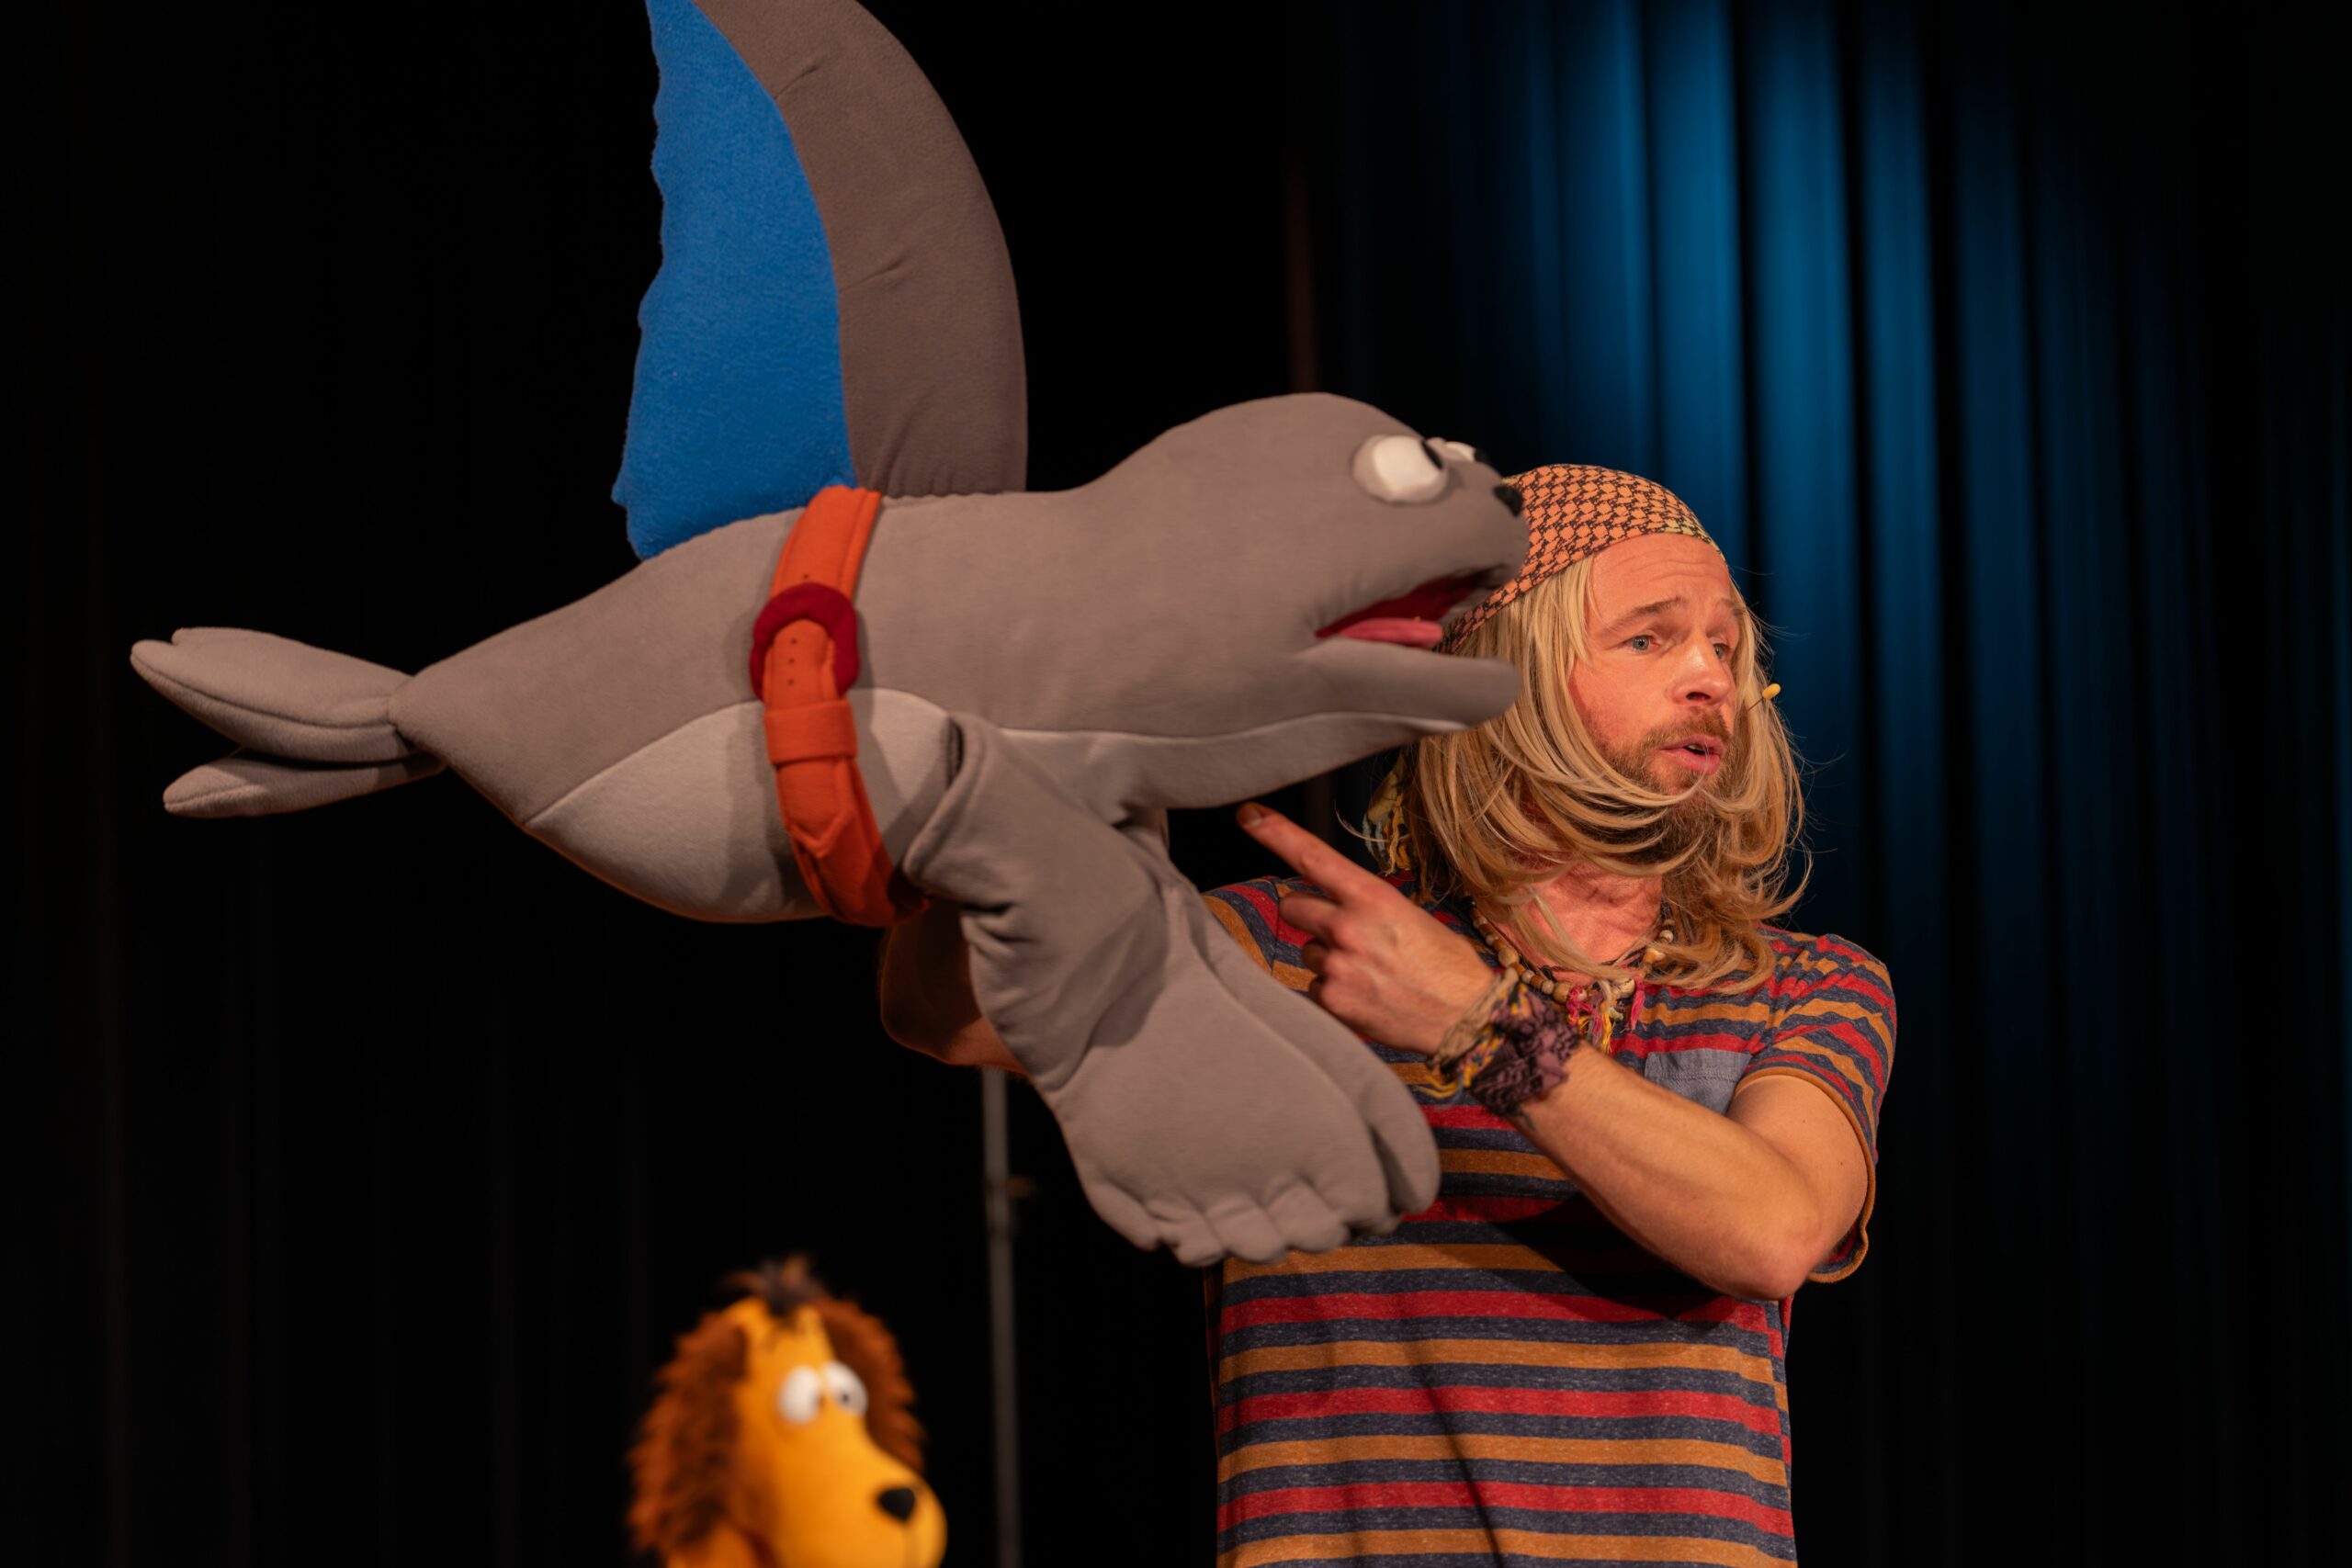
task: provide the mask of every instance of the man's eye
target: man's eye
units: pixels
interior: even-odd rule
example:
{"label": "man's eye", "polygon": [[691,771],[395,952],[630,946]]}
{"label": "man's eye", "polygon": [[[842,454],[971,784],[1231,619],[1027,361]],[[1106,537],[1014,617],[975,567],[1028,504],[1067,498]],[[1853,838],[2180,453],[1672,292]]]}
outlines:
{"label": "man's eye", "polygon": [[1657,640],[1650,634],[1638,634],[1627,640],[1626,646],[1637,652],[1648,652]]}
{"label": "man's eye", "polygon": [[1732,645],[1719,641],[1713,644],[1714,650],[1718,659],[1724,661],[1728,661],[1732,653]]}

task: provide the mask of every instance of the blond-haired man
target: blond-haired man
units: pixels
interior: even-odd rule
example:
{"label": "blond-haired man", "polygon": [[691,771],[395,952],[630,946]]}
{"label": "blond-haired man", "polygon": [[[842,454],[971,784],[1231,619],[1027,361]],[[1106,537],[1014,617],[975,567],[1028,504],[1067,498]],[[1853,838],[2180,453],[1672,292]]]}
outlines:
{"label": "blond-haired man", "polygon": [[[1403,757],[1374,815],[1389,876],[1374,876],[1275,812],[1243,807],[1244,829],[1300,874],[1215,890],[1211,909],[1271,971],[1361,1033],[1413,1090],[1437,1136],[1444,1175],[1438,1204],[1389,1235],[1261,1264],[1228,1260],[1214,1278],[1222,1562],[1408,1560],[1418,1563],[1631,1559],[1732,1564],[1792,1560],[1785,1359],[1788,1304],[1802,1282],[1849,1274],[1866,1248],[1878,1107],[1892,1061],[1894,1009],[1884,968],[1852,943],[1775,929],[1801,808],[1797,769],[1766,681],[1760,636],[1719,553],[1686,506],[1653,482],[1604,469],[1556,466],[1517,477],[1532,536],[1526,569],[1447,630],[1447,651],[1511,660],[1522,675],[1516,705],[1477,730],[1420,739]],[[891,944],[885,960],[886,1022],[900,1039],[954,1061],[1011,1065],[968,998],[952,921],[933,920]]]}

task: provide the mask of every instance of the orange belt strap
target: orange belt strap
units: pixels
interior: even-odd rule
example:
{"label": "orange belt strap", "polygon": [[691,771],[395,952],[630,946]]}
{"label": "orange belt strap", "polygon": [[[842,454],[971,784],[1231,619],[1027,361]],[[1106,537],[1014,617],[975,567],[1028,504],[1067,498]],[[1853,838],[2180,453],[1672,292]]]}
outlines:
{"label": "orange belt strap", "polygon": [[846,693],[860,671],[853,593],[882,498],[872,491],[834,486],[811,499],[786,536],[765,606],[756,621],[750,663],[753,689],[763,700],[767,755],[775,771],[779,807],[803,881],[823,912],[848,924],[894,926],[921,912],[928,901],[894,872],[856,766],[857,739]]}

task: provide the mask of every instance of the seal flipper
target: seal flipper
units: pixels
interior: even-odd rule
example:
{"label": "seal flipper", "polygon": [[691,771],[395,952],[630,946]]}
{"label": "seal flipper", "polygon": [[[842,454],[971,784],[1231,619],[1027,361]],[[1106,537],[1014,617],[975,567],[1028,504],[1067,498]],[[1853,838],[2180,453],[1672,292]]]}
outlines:
{"label": "seal flipper", "polygon": [[961,902],[975,991],[983,1011],[1055,1112],[1089,1198],[1103,1219],[1139,1247],[1168,1246],[1184,1264],[1200,1265],[1229,1254],[1265,1262],[1290,1249],[1336,1247],[1351,1229],[1385,1230],[1430,1199],[1437,1167],[1430,1133],[1404,1087],[1346,1028],[1245,961],[1189,883],[1154,845],[1149,823],[1114,829],[1068,796],[986,720],[951,715],[961,746],[952,783],[901,863],[916,883]]}
{"label": "seal flipper", "polygon": [[849,0],[697,0],[775,100],[795,145],[832,256],[842,393],[856,484],[895,497],[994,493],[1024,488],[1026,446],[1025,370],[1013,276],[1001,226],[978,171],[948,111],[908,52],[871,14]]}
{"label": "seal flipper", "polygon": [[894,496],[1001,492],[1023,486],[1026,439],[1025,377],[1011,265],[996,215],[965,144],[921,71],[876,19],[847,0],[647,0],[661,76],[654,170],[662,192],[662,264],[640,307],[641,342],[616,499],[628,512],[629,540],[642,558],[737,520],[799,506],[830,483],[852,483]]}

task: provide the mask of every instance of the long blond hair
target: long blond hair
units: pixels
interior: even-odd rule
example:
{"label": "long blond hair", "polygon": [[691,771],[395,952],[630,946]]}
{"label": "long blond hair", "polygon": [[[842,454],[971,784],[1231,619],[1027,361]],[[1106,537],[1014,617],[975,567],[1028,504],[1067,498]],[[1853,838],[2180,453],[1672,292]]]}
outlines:
{"label": "long blond hair", "polygon": [[[1763,925],[1796,904],[1804,878],[1789,886],[1804,813],[1798,761],[1776,705],[1762,699],[1766,649],[1752,614],[1730,660],[1736,690],[1733,735],[1721,772],[1693,798],[1648,789],[1611,764],[1588,728],[1568,689],[1572,666],[1590,656],[1591,558],[1539,582],[1466,635],[1460,655],[1508,659],[1521,673],[1516,703],[1500,716],[1465,731],[1423,738],[1408,745],[1381,794],[1366,835],[1392,870],[1411,869],[1427,897],[1466,895],[1495,909],[1516,912],[1534,902],[1533,886],[1576,863],[1607,874],[1663,877],[1665,907],[1676,938],[1647,968],[1652,977],[1688,988],[1748,989],[1769,976],[1773,959]],[[1513,919],[1533,961],[1589,975],[1624,978],[1626,972],[1579,950],[1535,906],[1535,919]]]}

